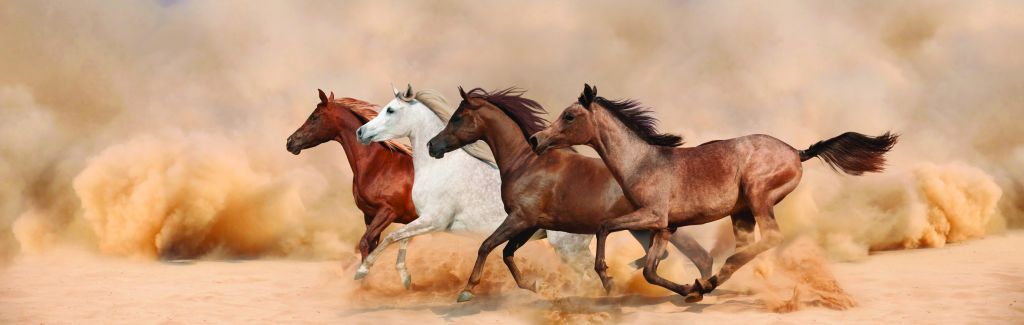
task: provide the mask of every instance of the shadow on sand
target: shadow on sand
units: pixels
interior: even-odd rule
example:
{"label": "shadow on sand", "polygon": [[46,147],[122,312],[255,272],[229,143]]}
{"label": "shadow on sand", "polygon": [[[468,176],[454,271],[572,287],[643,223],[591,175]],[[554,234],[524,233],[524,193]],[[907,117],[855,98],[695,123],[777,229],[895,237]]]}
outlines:
{"label": "shadow on sand", "polygon": [[634,295],[599,297],[571,296],[548,300],[532,294],[528,296],[512,295],[477,296],[473,301],[465,303],[456,303],[454,293],[450,303],[440,302],[390,306],[383,304],[375,307],[351,309],[340,313],[344,316],[348,316],[385,311],[405,310],[410,311],[421,311],[428,310],[447,321],[453,321],[459,318],[489,311],[510,310],[517,314],[541,314],[549,312],[557,312],[568,315],[584,315],[600,313],[606,313],[615,321],[633,312],[629,309],[640,308],[668,303],[679,308],[672,312],[701,313],[708,309],[723,311],[743,311],[758,310],[764,307],[759,302],[748,299],[750,295],[744,295],[734,291],[720,290],[706,296],[705,303],[687,303],[684,296],[670,295],[657,297]]}

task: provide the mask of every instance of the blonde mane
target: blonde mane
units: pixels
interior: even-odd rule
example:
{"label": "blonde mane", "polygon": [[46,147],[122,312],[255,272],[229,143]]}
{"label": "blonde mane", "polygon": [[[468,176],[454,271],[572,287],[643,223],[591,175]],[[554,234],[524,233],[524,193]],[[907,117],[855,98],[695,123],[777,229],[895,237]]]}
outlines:
{"label": "blonde mane", "polygon": [[[416,92],[414,99],[421,102],[437,116],[442,122],[446,124],[454,113],[454,109],[438,91],[426,89]],[[465,146],[462,149],[470,155],[496,168],[495,160],[487,144],[481,141],[476,142]]]}
{"label": "blonde mane", "polygon": [[[356,115],[364,124],[376,117],[378,113],[376,110],[377,106],[367,102],[351,98],[344,98],[333,101],[334,103],[342,105],[346,107]],[[411,148],[394,140],[389,140],[378,143],[395,152],[411,156]]]}

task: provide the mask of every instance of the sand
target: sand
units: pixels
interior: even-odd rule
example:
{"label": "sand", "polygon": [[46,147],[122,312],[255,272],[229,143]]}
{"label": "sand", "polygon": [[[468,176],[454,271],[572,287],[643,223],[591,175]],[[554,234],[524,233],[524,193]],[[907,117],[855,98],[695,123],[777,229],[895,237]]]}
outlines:
{"label": "sand", "polygon": [[[368,324],[411,323],[473,323],[617,322],[658,323],[690,321],[756,324],[769,323],[1021,323],[1024,317],[1024,232],[1018,231],[940,248],[881,252],[859,262],[828,263],[828,268],[857,305],[847,310],[832,310],[812,301],[789,313],[770,312],[766,295],[751,281],[758,267],[745,267],[734,283],[696,304],[687,304],[679,297],[657,292],[652,296],[619,293],[611,296],[590,293],[559,296],[549,289],[537,294],[511,288],[508,273],[490,272],[485,275],[494,279],[490,289],[471,303],[457,304],[453,300],[464,270],[434,270],[434,272],[456,274],[442,289],[421,287],[419,292],[406,292],[393,288],[371,288],[351,280],[353,261],[311,261],[281,260],[213,261],[166,263],[103,257],[79,250],[59,249],[38,256],[21,255],[0,269],[0,323],[191,323],[294,322]],[[413,281],[437,281],[414,267],[424,260],[412,260]],[[792,295],[792,286],[777,288],[785,300]],[[393,274],[381,270],[378,282]],[[390,270],[383,261],[376,268]]]}

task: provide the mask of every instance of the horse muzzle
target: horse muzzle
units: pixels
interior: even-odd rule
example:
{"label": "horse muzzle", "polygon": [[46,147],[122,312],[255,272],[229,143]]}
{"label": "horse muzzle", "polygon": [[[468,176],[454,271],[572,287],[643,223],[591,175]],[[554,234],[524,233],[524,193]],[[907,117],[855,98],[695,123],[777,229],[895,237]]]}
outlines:
{"label": "horse muzzle", "polygon": [[442,146],[437,144],[434,140],[430,140],[427,145],[429,157],[430,156],[434,158],[439,159],[443,158],[445,153],[448,152]]}
{"label": "horse muzzle", "polygon": [[362,126],[356,130],[356,135],[358,140],[361,144],[366,145],[372,142],[373,138],[373,136],[369,136]]}
{"label": "horse muzzle", "polygon": [[301,146],[297,145],[295,140],[293,137],[289,137],[287,141],[286,146],[287,151],[295,155],[299,155],[302,149]]}
{"label": "horse muzzle", "polygon": [[549,142],[546,138],[539,134],[534,134],[529,139],[529,143],[532,149],[535,153],[539,155],[544,153],[548,150],[549,146]]}

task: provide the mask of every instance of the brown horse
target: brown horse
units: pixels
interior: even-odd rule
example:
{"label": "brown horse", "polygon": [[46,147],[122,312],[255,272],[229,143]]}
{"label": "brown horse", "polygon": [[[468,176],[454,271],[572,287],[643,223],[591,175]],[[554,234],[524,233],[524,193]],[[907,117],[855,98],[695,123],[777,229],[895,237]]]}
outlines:
{"label": "brown horse", "polygon": [[[896,144],[898,136],[888,133],[876,137],[850,132],[817,143],[804,150],[797,150],[782,141],[766,135],[753,135],[709,142],[696,147],[679,147],[683,140],[676,135],[658,133],[652,113],[632,100],[613,101],[597,96],[596,89],[585,84],[583,93],[550,127],[533,135],[529,140],[537,153],[543,153],[549,149],[585,144],[595,149],[624,189],[626,196],[638,208],[633,212],[603,221],[597,232],[597,248],[595,268],[607,288],[611,280],[605,272],[605,239],[610,232],[622,230],[648,230],[656,232],[647,256],[657,256],[665,249],[665,240],[676,227],[701,224],[731,216],[736,237],[736,252],[728,258],[716,276],[698,278],[692,287],[675,284],[657,275],[658,259],[648,259],[644,269],[644,276],[647,281],[686,296],[689,302],[700,301],[704,295],[728,279],[738,269],[759,254],[779,244],[782,236],[774,216],[773,207],[789,194],[799,183],[802,173],[802,162],[817,156],[832,168],[853,175],[884,170],[884,155]],[[753,243],[755,223],[761,230],[761,239]]]}
{"label": "brown horse", "polygon": [[[480,140],[486,142],[493,152],[501,178],[501,196],[508,215],[504,222],[480,247],[476,263],[465,290],[459,296],[460,302],[472,299],[472,289],[479,283],[482,267],[489,253],[497,246],[507,241],[503,254],[504,260],[519,287],[532,290],[534,285],[524,280],[513,259],[514,252],[527,241],[538,228],[584,234],[595,234],[602,221],[630,212],[636,209],[623,195],[621,188],[604,165],[599,159],[586,157],[571,150],[556,150],[543,156],[535,155],[527,141],[529,135],[544,128],[547,123],[540,115],[546,113],[537,102],[521,97],[523,91],[513,88],[490,92],[477,88],[467,93],[460,87],[462,100],[446,127],[428,142],[429,155],[440,159],[444,154]],[[712,259],[708,253],[691,237],[679,231],[670,241],[694,262],[703,277],[710,276]],[[633,233],[642,242],[648,241],[649,232]]]}
{"label": "brown horse", "polygon": [[[297,156],[302,150],[333,140],[341,144],[353,172],[352,191],[357,206],[364,214],[364,221],[367,228],[358,245],[363,260],[378,245],[381,232],[393,222],[408,223],[418,218],[411,197],[411,190],[413,179],[413,169],[410,149],[403,145],[392,141],[363,145],[356,139],[355,130],[377,115],[374,105],[357,99],[343,98],[335,101],[333,91],[329,97],[319,89],[320,102],[305,122],[287,139],[287,150]],[[404,267],[404,244],[399,254],[399,268]]]}

